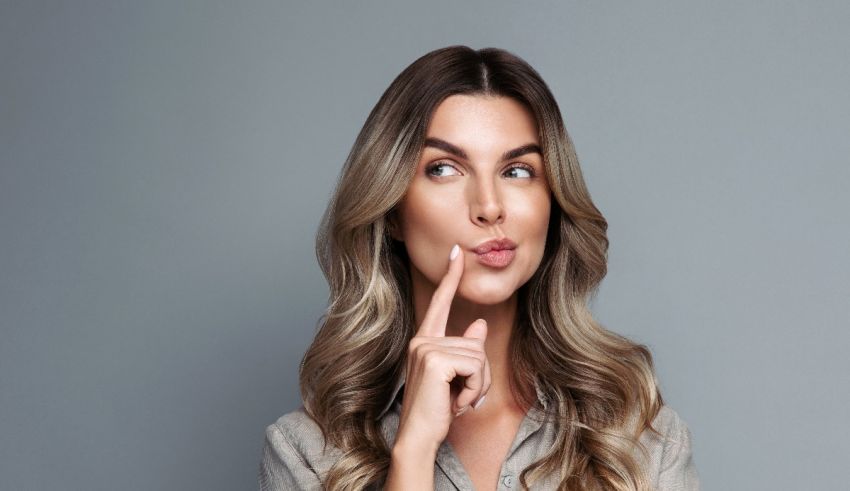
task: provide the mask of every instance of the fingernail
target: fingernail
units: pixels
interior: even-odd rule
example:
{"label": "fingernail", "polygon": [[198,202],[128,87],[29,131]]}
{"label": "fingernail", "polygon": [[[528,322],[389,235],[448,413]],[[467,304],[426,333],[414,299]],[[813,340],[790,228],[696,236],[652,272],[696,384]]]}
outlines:
{"label": "fingernail", "polygon": [[455,412],[455,417],[457,417],[465,413],[470,407],[468,405],[464,407],[456,413]]}
{"label": "fingernail", "polygon": [[450,260],[454,260],[457,256],[459,252],[460,249],[458,245],[456,244],[455,244],[452,249],[450,255]]}
{"label": "fingernail", "polygon": [[484,395],[474,404],[473,409],[476,410],[482,405],[486,397],[486,395]]}

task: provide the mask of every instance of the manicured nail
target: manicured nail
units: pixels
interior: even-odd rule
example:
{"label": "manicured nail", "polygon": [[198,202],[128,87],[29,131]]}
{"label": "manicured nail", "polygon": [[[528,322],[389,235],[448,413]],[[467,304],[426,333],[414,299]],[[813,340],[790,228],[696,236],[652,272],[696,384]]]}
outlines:
{"label": "manicured nail", "polygon": [[455,244],[452,249],[450,255],[450,260],[454,260],[457,256],[459,252],[460,249],[458,245],[456,244]]}
{"label": "manicured nail", "polygon": [[474,404],[473,409],[476,410],[482,405],[486,397],[486,395],[484,395]]}
{"label": "manicured nail", "polygon": [[468,405],[464,407],[456,413],[455,412],[455,417],[457,417],[465,413],[470,407]]}

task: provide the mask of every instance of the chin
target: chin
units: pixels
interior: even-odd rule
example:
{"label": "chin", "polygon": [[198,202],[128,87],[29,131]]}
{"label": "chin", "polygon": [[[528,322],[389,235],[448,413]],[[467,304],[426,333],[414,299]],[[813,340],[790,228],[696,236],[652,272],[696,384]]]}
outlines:
{"label": "chin", "polygon": [[516,288],[513,288],[513,284],[502,281],[465,281],[462,279],[456,294],[465,300],[472,303],[482,305],[496,305],[507,301],[516,292]]}

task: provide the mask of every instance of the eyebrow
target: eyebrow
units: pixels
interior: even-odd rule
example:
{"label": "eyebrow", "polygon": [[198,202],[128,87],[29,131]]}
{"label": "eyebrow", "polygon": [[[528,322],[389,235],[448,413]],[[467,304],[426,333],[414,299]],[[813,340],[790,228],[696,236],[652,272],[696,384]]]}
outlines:
{"label": "eyebrow", "polygon": [[[439,149],[452,154],[462,159],[469,160],[466,152],[457,146],[439,138],[429,137],[424,141],[424,147],[431,147]],[[502,156],[502,161],[511,160],[530,153],[539,153],[542,157],[542,152],[540,146],[536,144],[526,144],[514,149],[506,151]]]}

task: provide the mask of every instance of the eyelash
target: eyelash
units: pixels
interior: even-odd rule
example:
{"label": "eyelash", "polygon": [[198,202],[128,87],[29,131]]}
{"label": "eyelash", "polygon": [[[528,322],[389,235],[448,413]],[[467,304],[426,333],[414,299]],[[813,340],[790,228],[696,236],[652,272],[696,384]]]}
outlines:
{"label": "eyelash", "polygon": [[[436,176],[431,174],[434,170],[440,167],[444,166],[455,167],[447,162],[443,161],[439,161],[431,164],[426,167],[425,172],[428,176],[437,178],[444,177],[452,177],[450,176]],[[509,171],[512,169],[517,168],[523,169],[529,172],[530,177],[525,179],[530,179],[536,177],[536,173],[532,167],[526,164],[515,164],[510,167],[506,170]]]}

